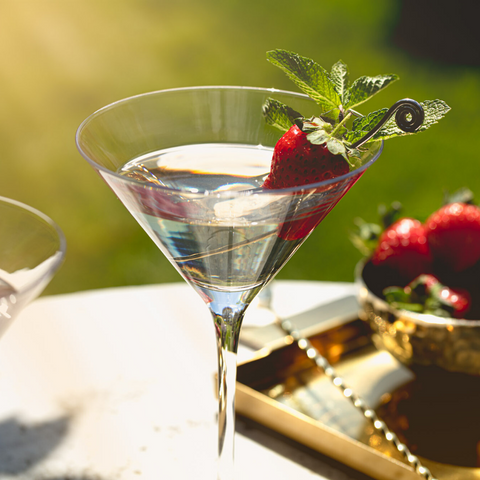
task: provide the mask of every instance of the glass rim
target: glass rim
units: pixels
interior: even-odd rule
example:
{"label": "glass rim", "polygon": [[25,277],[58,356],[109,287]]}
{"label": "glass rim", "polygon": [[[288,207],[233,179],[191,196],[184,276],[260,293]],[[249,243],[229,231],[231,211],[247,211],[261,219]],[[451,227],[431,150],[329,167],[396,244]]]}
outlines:
{"label": "glass rim", "polygon": [[[277,93],[305,99],[315,103],[313,99],[307,95],[303,93],[273,88],[246,86],[224,85],[207,85],[205,86],[197,86],[181,87],[151,91],[126,97],[110,103],[98,109],[84,119],[77,129],[75,136],[75,140],[77,148],[82,157],[96,169],[109,175],[115,177],[124,182],[144,186],[144,182],[122,175],[103,166],[98,163],[83,150],[80,144],[80,138],[85,127],[93,120],[105,112],[130,101],[154,95],[201,90],[240,90],[261,92],[274,94]],[[256,194],[285,194],[314,189],[331,185],[348,179],[363,172],[371,166],[379,157],[383,151],[384,145],[384,140],[379,140],[380,145],[377,151],[373,154],[371,159],[363,165],[343,175],[318,182],[299,186],[276,189],[263,189],[259,188],[248,190],[219,192],[206,190],[197,192],[193,192],[188,189],[182,189],[153,184],[147,185],[151,188],[162,191],[173,192],[179,192],[200,195],[208,195],[213,193],[219,197],[224,196],[232,197],[239,196],[243,196],[248,192],[253,192]],[[189,145],[180,145],[170,148],[176,148]]]}
{"label": "glass rim", "polygon": [[[59,241],[59,247],[55,253],[59,254],[57,259],[52,264],[49,269],[50,273],[57,271],[64,260],[67,246],[66,238],[62,230],[55,221],[53,221],[50,217],[39,210],[24,203],[4,196],[0,196],[0,204],[6,204],[14,206],[32,214],[39,220],[43,221],[55,231]],[[34,289],[37,285],[43,281],[43,277],[34,279],[24,287],[22,291],[26,291]]]}

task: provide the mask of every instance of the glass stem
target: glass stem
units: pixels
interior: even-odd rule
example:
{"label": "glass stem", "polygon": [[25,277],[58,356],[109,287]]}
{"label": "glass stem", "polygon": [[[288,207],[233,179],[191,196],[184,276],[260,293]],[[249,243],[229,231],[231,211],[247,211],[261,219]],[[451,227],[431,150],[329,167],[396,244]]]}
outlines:
{"label": "glass stem", "polygon": [[234,446],[235,424],[235,393],[237,369],[237,350],[241,323],[243,316],[243,312],[234,314],[229,307],[223,309],[222,315],[214,315],[217,336],[218,356],[218,398],[219,402],[218,429],[218,480],[234,480]]}

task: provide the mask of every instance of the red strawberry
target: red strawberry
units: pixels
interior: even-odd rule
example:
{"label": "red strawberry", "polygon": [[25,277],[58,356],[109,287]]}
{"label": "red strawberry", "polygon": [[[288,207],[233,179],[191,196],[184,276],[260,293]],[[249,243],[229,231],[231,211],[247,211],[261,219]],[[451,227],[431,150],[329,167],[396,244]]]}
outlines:
{"label": "red strawberry", "polygon": [[395,222],[385,230],[384,230],[380,236],[378,244],[372,256],[372,264],[379,266],[386,266],[398,272],[406,284],[422,273],[427,273],[431,272],[432,264],[431,266],[432,259],[424,227],[420,221],[406,217]]}
{"label": "red strawberry", "polygon": [[334,155],[330,152],[325,144],[321,145],[312,144],[307,138],[307,133],[303,132],[297,125],[293,125],[281,138],[277,143],[274,149],[270,173],[264,183],[263,187],[269,189],[279,189],[307,185],[343,175],[349,172],[349,163],[340,155]]}
{"label": "red strawberry", "polygon": [[[337,177],[349,172],[349,163],[340,155],[333,155],[328,149],[326,145],[314,145],[307,138],[307,134],[300,129],[297,125],[293,125],[281,138],[275,146],[272,158],[271,170],[264,182],[263,187],[267,189],[279,189],[306,185]],[[347,186],[342,185],[320,204],[315,204],[312,208],[308,209],[295,220],[281,224],[279,230],[278,236],[285,240],[297,240],[306,237],[325,217],[354,182]],[[333,186],[328,187],[333,190]]]}
{"label": "red strawberry", "polygon": [[432,214],[425,223],[426,233],[429,245],[433,255],[437,259],[444,265],[455,272],[460,272],[472,266],[480,260],[480,208],[476,206],[459,202],[455,202],[444,206]]}
{"label": "red strawberry", "polygon": [[465,290],[453,289],[442,284],[437,277],[429,274],[422,274],[415,279],[404,288],[394,287],[386,288],[383,292],[388,302],[392,304],[397,308],[403,308],[421,313],[427,313],[445,317],[464,318],[471,306],[471,298],[469,293]]}
{"label": "red strawberry", "polygon": [[421,275],[409,286],[418,293],[424,289],[427,296],[437,300],[446,307],[450,306],[453,310],[452,315],[455,318],[463,318],[470,308],[471,300],[469,293],[465,290],[453,289],[444,285],[433,275]]}

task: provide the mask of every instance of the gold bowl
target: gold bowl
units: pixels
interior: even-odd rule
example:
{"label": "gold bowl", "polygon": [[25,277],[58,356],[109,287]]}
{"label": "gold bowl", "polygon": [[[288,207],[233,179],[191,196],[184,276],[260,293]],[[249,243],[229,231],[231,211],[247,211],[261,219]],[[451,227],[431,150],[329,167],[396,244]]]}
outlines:
{"label": "gold bowl", "polygon": [[445,318],[428,314],[421,314],[403,310],[395,309],[384,300],[378,290],[371,286],[374,282],[375,268],[368,260],[358,263],[355,274],[356,281],[359,286],[358,296],[360,307],[360,317],[369,324],[372,331],[372,340],[377,348],[389,351],[395,358],[408,367],[419,366],[434,366],[446,371],[480,376],[480,320]]}

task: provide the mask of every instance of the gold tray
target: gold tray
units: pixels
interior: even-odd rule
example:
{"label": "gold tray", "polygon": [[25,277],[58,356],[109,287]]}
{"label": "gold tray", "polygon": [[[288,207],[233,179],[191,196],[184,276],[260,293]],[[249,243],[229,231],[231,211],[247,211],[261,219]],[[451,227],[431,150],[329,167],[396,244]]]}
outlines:
{"label": "gold tray", "polygon": [[[376,350],[371,342],[368,326],[356,317],[319,332],[309,336],[309,340],[329,361],[348,386],[365,400],[432,473],[439,480],[480,480],[480,378],[462,377],[457,374],[447,374],[431,368],[413,371],[398,363],[390,354]],[[294,343],[287,336],[283,345],[271,351],[261,350],[253,360],[238,366],[236,409],[238,413],[378,480],[417,480],[421,478],[402,458],[400,454],[374,430],[369,422]]]}

